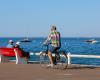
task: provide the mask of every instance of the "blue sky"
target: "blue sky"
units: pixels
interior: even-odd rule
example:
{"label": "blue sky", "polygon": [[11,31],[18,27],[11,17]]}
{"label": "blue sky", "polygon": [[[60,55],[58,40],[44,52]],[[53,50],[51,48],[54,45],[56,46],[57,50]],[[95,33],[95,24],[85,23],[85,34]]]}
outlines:
{"label": "blue sky", "polygon": [[34,37],[46,37],[50,31],[50,27],[53,25],[56,25],[58,29],[61,33],[62,37],[100,37],[100,0],[0,0],[0,36],[3,37],[19,37],[23,36]]}

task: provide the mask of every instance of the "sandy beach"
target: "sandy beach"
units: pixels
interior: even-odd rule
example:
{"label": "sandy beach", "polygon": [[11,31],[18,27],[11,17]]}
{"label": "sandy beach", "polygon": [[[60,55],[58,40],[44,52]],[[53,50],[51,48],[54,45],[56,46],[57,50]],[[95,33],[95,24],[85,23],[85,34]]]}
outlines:
{"label": "sandy beach", "polygon": [[0,65],[0,80],[100,80],[100,68],[88,68],[90,67],[86,68],[72,68],[64,70],[54,69],[47,69],[41,68],[39,64],[16,64],[18,65],[11,63],[3,63],[1,64]]}

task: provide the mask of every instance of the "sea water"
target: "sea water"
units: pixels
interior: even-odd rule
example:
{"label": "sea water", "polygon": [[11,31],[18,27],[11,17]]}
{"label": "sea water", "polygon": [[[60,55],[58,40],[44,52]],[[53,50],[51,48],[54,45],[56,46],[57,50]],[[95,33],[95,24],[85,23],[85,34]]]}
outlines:
{"label": "sea water", "polygon": [[[75,38],[63,38],[62,37],[61,42],[62,47],[60,48],[66,51],[66,53],[69,52],[72,54],[76,54],[89,55],[99,55],[100,57],[100,38],[92,38],[98,41],[97,43],[93,44],[86,42],[86,40],[92,39],[90,38],[85,38],[77,37]],[[39,53],[41,51],[45,50],[46,48],[47,47],[43,46],[43,42],[44,42],[46,38],[30,38],[28,39],[32,41],[30,42],[21,42],[21,49],[22,47],[25,51],[33,53]],[[81,64],[96,65],[100,65],[100,59],[86,58],[72,58],[72,63],[75,64]],[[14,46],[17,41],[21,41],[25,39],[24,37],[16,37],[18,38],[11,37],[7,38],[9,37],[5,38],[1,37],[0,40],[0,47],[6,47],[6,44],[7,46],[9,40],[13,40],[14,42]],[[30,60],[33,61],[39,61],[39,56],[33,55],[31,55]]]}

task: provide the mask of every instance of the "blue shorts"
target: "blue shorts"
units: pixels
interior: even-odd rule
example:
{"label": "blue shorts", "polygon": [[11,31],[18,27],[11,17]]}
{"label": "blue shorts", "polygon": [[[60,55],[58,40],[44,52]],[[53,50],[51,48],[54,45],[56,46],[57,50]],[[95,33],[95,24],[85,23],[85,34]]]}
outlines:
{"label": "blue shorts", "polygon": [[48,50],[53,53],[56,53],[57,51],[58,49],[59,51],[60,47],[55,47],[50,45]]}

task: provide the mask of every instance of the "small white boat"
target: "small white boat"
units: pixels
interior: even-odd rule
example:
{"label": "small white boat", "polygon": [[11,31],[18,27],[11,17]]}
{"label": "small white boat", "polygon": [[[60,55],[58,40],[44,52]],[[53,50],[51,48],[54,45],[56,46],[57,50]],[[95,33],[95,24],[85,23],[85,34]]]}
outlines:
{"label": "small white boat", "polygon": [[86,42],[91,43],[93,44],[98,42],[98,41],[94,39],[89,39],[91,40],[86,40]]}
{"label": "small white boat", "polygon": [[25,39],[20,42],[30,42],[32,41],[27,38],[25,38]]}

